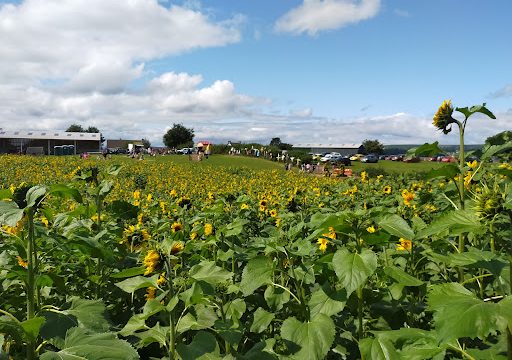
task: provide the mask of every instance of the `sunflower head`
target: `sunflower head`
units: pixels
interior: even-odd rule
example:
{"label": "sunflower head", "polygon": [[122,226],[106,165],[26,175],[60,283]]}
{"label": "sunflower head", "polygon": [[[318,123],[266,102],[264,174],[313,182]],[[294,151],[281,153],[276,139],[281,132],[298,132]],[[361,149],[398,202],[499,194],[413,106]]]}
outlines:
{"label": "sunflower head", "polygon": [[451,100],[444,100],[442,104],[437,111],[433,119],[433,125],[440,130],[442,130],[444,134],[448,134],[451,130],[451,126],[456,120],[452,116],[454,109],[451,103]]}
{"label": "sunflower head", "polygon": [[475,202],[474,209],[479,218],[484,219],[491,219],[503,211],[503,207],[505,200],[500,192],[499,188],[495,186],[491,188],[485,184],[482,187],[482,188],[480,193],[476,194],[475,198]]}

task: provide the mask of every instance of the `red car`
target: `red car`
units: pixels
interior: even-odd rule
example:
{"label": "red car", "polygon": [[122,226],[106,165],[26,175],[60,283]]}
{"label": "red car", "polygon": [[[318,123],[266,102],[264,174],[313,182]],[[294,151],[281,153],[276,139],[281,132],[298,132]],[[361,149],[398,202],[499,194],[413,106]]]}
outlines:
{"label": "red car", "polygon": [[440,161],[443,162],[451,163],[453,162],[457,162],[457,161],[456,157],[452,156],[446,156],[442,157]]}

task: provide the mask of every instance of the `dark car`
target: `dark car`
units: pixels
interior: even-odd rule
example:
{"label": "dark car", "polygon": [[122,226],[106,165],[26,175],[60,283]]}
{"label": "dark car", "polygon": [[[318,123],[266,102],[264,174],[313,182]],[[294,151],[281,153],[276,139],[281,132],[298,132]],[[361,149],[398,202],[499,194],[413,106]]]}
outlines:
{"label": "dark car", "polygon": [[334,164],[338,164],[346,166],[350,166],[351,164],[351,160],[346,156],[333,156],[330,161],[330,162]]}
{"label": "dark car", "polygon": [[365,156],[361,159],[362,164],[363,163],[377,163],[379,159],[377,155],[371,154],[369,154]]}

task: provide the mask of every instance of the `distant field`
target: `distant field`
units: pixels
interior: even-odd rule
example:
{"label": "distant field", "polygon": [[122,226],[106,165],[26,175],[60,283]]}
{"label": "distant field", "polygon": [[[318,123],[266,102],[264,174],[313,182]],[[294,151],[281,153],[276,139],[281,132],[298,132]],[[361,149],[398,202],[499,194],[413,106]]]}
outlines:
{"label": "distant field", "polygon": [[387,160],[381,160],[375,164],[374,163],[368,164],[355,161],[352,162],[352,167],[355,172],[361,171],[365,169],[374,168],[382,169],[388,173],[400,173],[423,172],[427,172],[433,169],[438,168],[447,164],[438,162],[423,161],[418,163],[409,163]]}
{"label": "distant field", "polygon": [[[240,156],[218,155],[214,155],[200,162],[191,162],[195,166],[211,166],[234,167],[244,167],[255,170],[284,169],[283,163],[273,162],[265,159]],[[427,172],[433,169],[438,168],[444,164],[440,163],[426,161],[418,163],[410,163],[398,162],[387,160],[382,160],[375,164],[364,164],[353,160],[351,168],[355,172],[359,172],[365,169],[374,168],[381,169],[388,173],[400,173],[423,172]],[[158,156],[154,158],[146,157],[144,161],[167,163],[170,162],[178,164],[185,164],[190,162],[187,155],[169,155],[167,156]],[[124,158],[128,161],[135,161],[123,156],[116,156],[116,158]]]}

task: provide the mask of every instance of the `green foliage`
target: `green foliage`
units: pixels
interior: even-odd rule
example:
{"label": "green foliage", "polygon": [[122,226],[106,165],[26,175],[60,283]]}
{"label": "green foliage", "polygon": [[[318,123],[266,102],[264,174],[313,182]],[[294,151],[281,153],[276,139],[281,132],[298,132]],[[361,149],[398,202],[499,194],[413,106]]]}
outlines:
{"label": "green foliage", "polygon": [[384,151],[384,145],[378,140],[377,139],[373,140],[365,139],[362,143],[362,145],[366,154],[382,154]]}
{"label": "green foliage", "polygon": [[192,143],[194,136],[194,130],[191,128],[187,128],[181,124],[174,123],[171,129],[169,129],[163,137],[163,143],[169,148],[177,148],[181,146],[186,146],[190,147]]}

